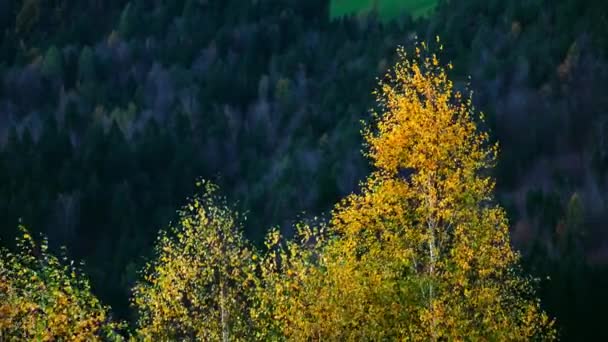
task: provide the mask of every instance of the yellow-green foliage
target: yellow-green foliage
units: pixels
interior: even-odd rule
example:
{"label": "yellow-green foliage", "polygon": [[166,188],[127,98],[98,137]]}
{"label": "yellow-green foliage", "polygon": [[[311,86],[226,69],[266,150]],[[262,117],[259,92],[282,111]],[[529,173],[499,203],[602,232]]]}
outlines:
{"label": "yellow-green foliage", "polygon": [[[304,240],[318,241],[317,237],[331,237],[311,251],[306,244],[288,244],[282,253],[279,275],[271,275],[265,286],[274,291],[274,317],[284,336],[296,340],[376,340],[393,339],[430,340],[504,340],[555,339],[553,323],[540,308],[529,280],[518,274],[519,257],[510,247],[507,220],[503,209],[496,205],[492,195],[494,184],[487,171],[495,162],[497,146],[489,143],[488,135],[477,128],[474,120],[483,118],[475,113],[470,99],[454,89],[437,57],[421,43],[412,57],[400,48],[398,63],[380,84],[376,93],[378,106],[374,122],[364,130],[368,148],[367,153],[376,168],[363,185],[361,193],[349,196],[336,207],[326,234],[316,234]],[[307,228],[304,233],[310,235],[312,230]]]}
{"label": "yellow-green foliage", "polygon": [[108,322],[108,310],[91,294],[89,282],[77,274],[77,270],[61,261],[49,253],[47,240],[37,245],[27,231],[22,227],[23,235],[17,239],[18,252],[12,253],[5,249],[0,249],[0,341],[92,341],[104,339],[120,339],[113,332],[119,326]]}
{"label": "yellow-green foliage", "polygon": [[[323,267],[319,267],[328,241],[331,240],[325,225],[321,224],[312,226],[307,224],[298,224],[295,238],[289,241],[282,238],[277,230],[272,230],[267,236],[265,243],[267,251],[258,263],[258,275],[256,283],[255,301],[251,311],[256,323],[255,339],[260,340],[283,340],[287,338],[293,340],[305,340],[312,336],[307,332],[315,330],[309,324],[309,309],[307,305],[311,302],[322,301],[317,290],[323,287],[325,283]],[[322,325],[323,321],[311,323]]]}
{"label": "yellow-green foliage", "polygon": [[180,215],[178,224],[173,227],[169,234],[162,232],[157,243],[157,259],[147,267],[143,281],[135,287],[133,303],[139,314],[137,334],[141,339],[153,341],[182,340],[224,341],[246,340],[251,333],[252,322],[248,309],[252,300],[255,255],[242,236],[237,215],[227,207],[223,199],[216,195],[217,187],[209,183],[203,183],[204,192],[184,208]]}

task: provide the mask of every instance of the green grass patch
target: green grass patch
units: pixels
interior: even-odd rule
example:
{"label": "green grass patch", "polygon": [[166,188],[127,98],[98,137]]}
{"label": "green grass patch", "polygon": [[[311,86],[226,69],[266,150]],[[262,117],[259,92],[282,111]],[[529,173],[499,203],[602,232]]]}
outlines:
{"label": "green grass patch", "polygon": [[424,16],[430,13],[435,7],[437,0],[332,0],[330,9],[331,17],[334,18],[352,14],[366,13],[376,9],[383,20],[390,20],[406,12],[411,14],[414,17]]}

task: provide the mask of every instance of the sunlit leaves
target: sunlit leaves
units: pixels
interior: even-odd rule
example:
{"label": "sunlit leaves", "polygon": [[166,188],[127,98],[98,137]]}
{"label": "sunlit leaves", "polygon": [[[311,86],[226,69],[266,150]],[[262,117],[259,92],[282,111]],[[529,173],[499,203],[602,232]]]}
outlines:
{"label": "sunlit leaves", "polygon": [[180,213],[179,221],[167,232],[161,233],[157,242],[157,259],[146,267],[143,280],[135,287],[133,303],[139,315],[137,335],[147,340],[246,340],[251,333],[253,323],[249,313],[250,304],[252,300],[254,272],[253,260],[257,257],[241,234],[240,217],[226,205],[224,199],[218,196],[216,186],[207,182],[201,182],[202,194],[194,198]]}
{"label": "sunlit leaves", "polygon": [[92,295],[88,280],[79,275],[80,271],[65,259],[61,260],[52,255],[48,250],[48,244],[45,239],[38,246],[25,228],[21,227],[22,236],[17,239],[17,250],[14,254],[6,249],[0,249],[0,340],[15,341],[31,340],[44,341],[91,341],[104,339],[111,340],[121,340],[115,332],[120,326],[109,321],[108,308],[101,305],[97,298]]}
{"label": "sunlit leaves", "polygon": [[[369,155],[376,169],[363,184],[361,193],[349,196],[335,207],[327,233],[313,236],[330,237],[322,244],[288,243],[279,258],[275,309],[285,336],[298,340],[377,340],[401,338],[417,340],[523,340],[531,338],[555,339],[552,323],[540,308],[528,279],[522,277],[518,270],[519,256],[510,248],[507,222],[504,210],[493,203],[493,181],[488,172],[495,162],[498,147],[490,143],[487,133],[478,129],[476,122],[483,119],[474,110],[470,96],[456,91],[438,57],[424,44],[418,44],[412,56],[399,48],[399,61],[380,83],[376,95],[378,105],[373,122],[364,129]],[[290,274],[303,275],[290,288]],[[312,236],[303,231],[300,236]]]}

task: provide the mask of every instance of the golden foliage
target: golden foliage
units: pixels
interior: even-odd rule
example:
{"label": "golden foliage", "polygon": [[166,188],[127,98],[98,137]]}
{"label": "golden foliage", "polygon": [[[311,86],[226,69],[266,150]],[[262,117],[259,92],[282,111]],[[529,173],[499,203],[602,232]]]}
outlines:
{"label": "golden foliage", "polygon": [[48,252],[48,244],[45,240],[38,246],[25,228],[21,227],[23,235],[17,239],[18,253],[12,253],[5,249],[0,249],[0,340],[13,341],[35,340],[40,341],[92,341],[104,339],[109,340],[121,340],[114,330],[121,326],[109,322],[107,307],[102,306],[96,297],[92,296],[89,282],[78,274],[77,269],[64,263]]}
{"label": "golden foliage", "polygon": [[[288,244],[281,260],[280,277],[265,284],[275,290],[274,314],[285,337],[297,340],[374,340],[393,339],[430,340],[500,340],[555,339],[553,323],[540,308],[529,280],[520,275],[518,269],[519,256],[510,248],[508,226],[504,210],[495,204],[492,194],[494,183],[488,172],[495,162],[498,146],[490,144],[488,134],[477,128],[476,121],[484,119],[475,113],[470,94],[466,97],[456,90],[435,54],[431,54],[425,44],[419,44],[411,58],[403,49],[398,49],[399,61],[380,83],[376,94],[378,106],[373,123],[365,128],[364,133],[368,148],[367,153],[377,170],[370,175],[359,194],[353,194],[336,206],[326,234],[313,234],[313,238],[330,236],[310,251],[305,244]],[[307,229],[305,235],[315,231]]]}
{"label": "golden foliage", "polygon": [[323,268],[319,266],[324,253],[327,240],[324,224],[319,224],[312,226],[305,224],[297,224],[297,236],[291,240],[286,240],[282,238],[277,230],[273,230],[268,234],[265,244],[268,252],[258,262],[259,275],[256,281],[255,303],[251,311],[256,323],[256,332],[255,336],[257,340],[283,340],[287,338],[293,340],[305,340],[311,336],[304,332],[314,331],[316,325],[322,325],[324,321],[318,321],[311,317],[308,306],[310,302],[321,301],[323,294],[315,290],[323,288],[325,282]]}
{"label": "golden foliage", "polygon": [[140,338],[151,341],[182,340],[244,340],[250,335],[252,322],[247,309],[250,305],[254,274],[253,260],[256,256],[243,237],[238,224],[238,215],[234,213],[216,193],[217,187],[211,183],[203,182],[203,195],[194,198],[181,212],[178,224],[171,229],[170,235],[164,232],[159,237],[157,244],[157,259],[146,268],[143,281],[135,286],[133,304],[138,310],[139,317],[137,334]]}

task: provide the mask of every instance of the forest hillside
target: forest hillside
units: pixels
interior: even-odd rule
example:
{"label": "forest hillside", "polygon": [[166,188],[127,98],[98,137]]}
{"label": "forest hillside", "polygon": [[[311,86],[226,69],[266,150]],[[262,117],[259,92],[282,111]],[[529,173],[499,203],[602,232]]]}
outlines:
{"label": "forest hillside", "polygon": [[137,317],[128,301],[145,265],[155,258],[158,232],[180,221],[179,211],[197,191],[196,179],[210,179],[244,217],[244,239],[260,249],[273,226],[285,237],[297,236],[296,223],[316,217],[330,222],[334,206],[349,194],[362,192],[359,184],[378,167],[362,151],[361,121],[373,122],[374,86],[398,60],[397,46],[412,49],[416,41],[431,43],[441,36],[441,60],[454,66],[448,73],[456,91],[472,90],[474,110],[484,113],[485,120],[476,123],[499,147],[495,168],[484,171],[496,178],[495,201],[506,210],[511,244],[521,255],[524,272],[540,279],[537,294],[548,316],[556,318],[556,330],[564,340],[600,340],[606,337],[602,310],[608,303],[608,231],[604,224],[608,216],[608,139],[608,99],[605,95],[608,82],[608,3],[601,0],[490,0],[440,1],[425,15],[408,11],[389,17],[377,11],[345,9],[336,13],[337,0],[259,0],[85,1],[0,0],[0,245],[16,251],[15,238],[24,235],[16,228],[24,224],[37,241],[40,232],[47,237],[49,250],[58,256],[65,245],[68,259],[80,260],[94,296],[110,307],[111,316],[135,323]]}

